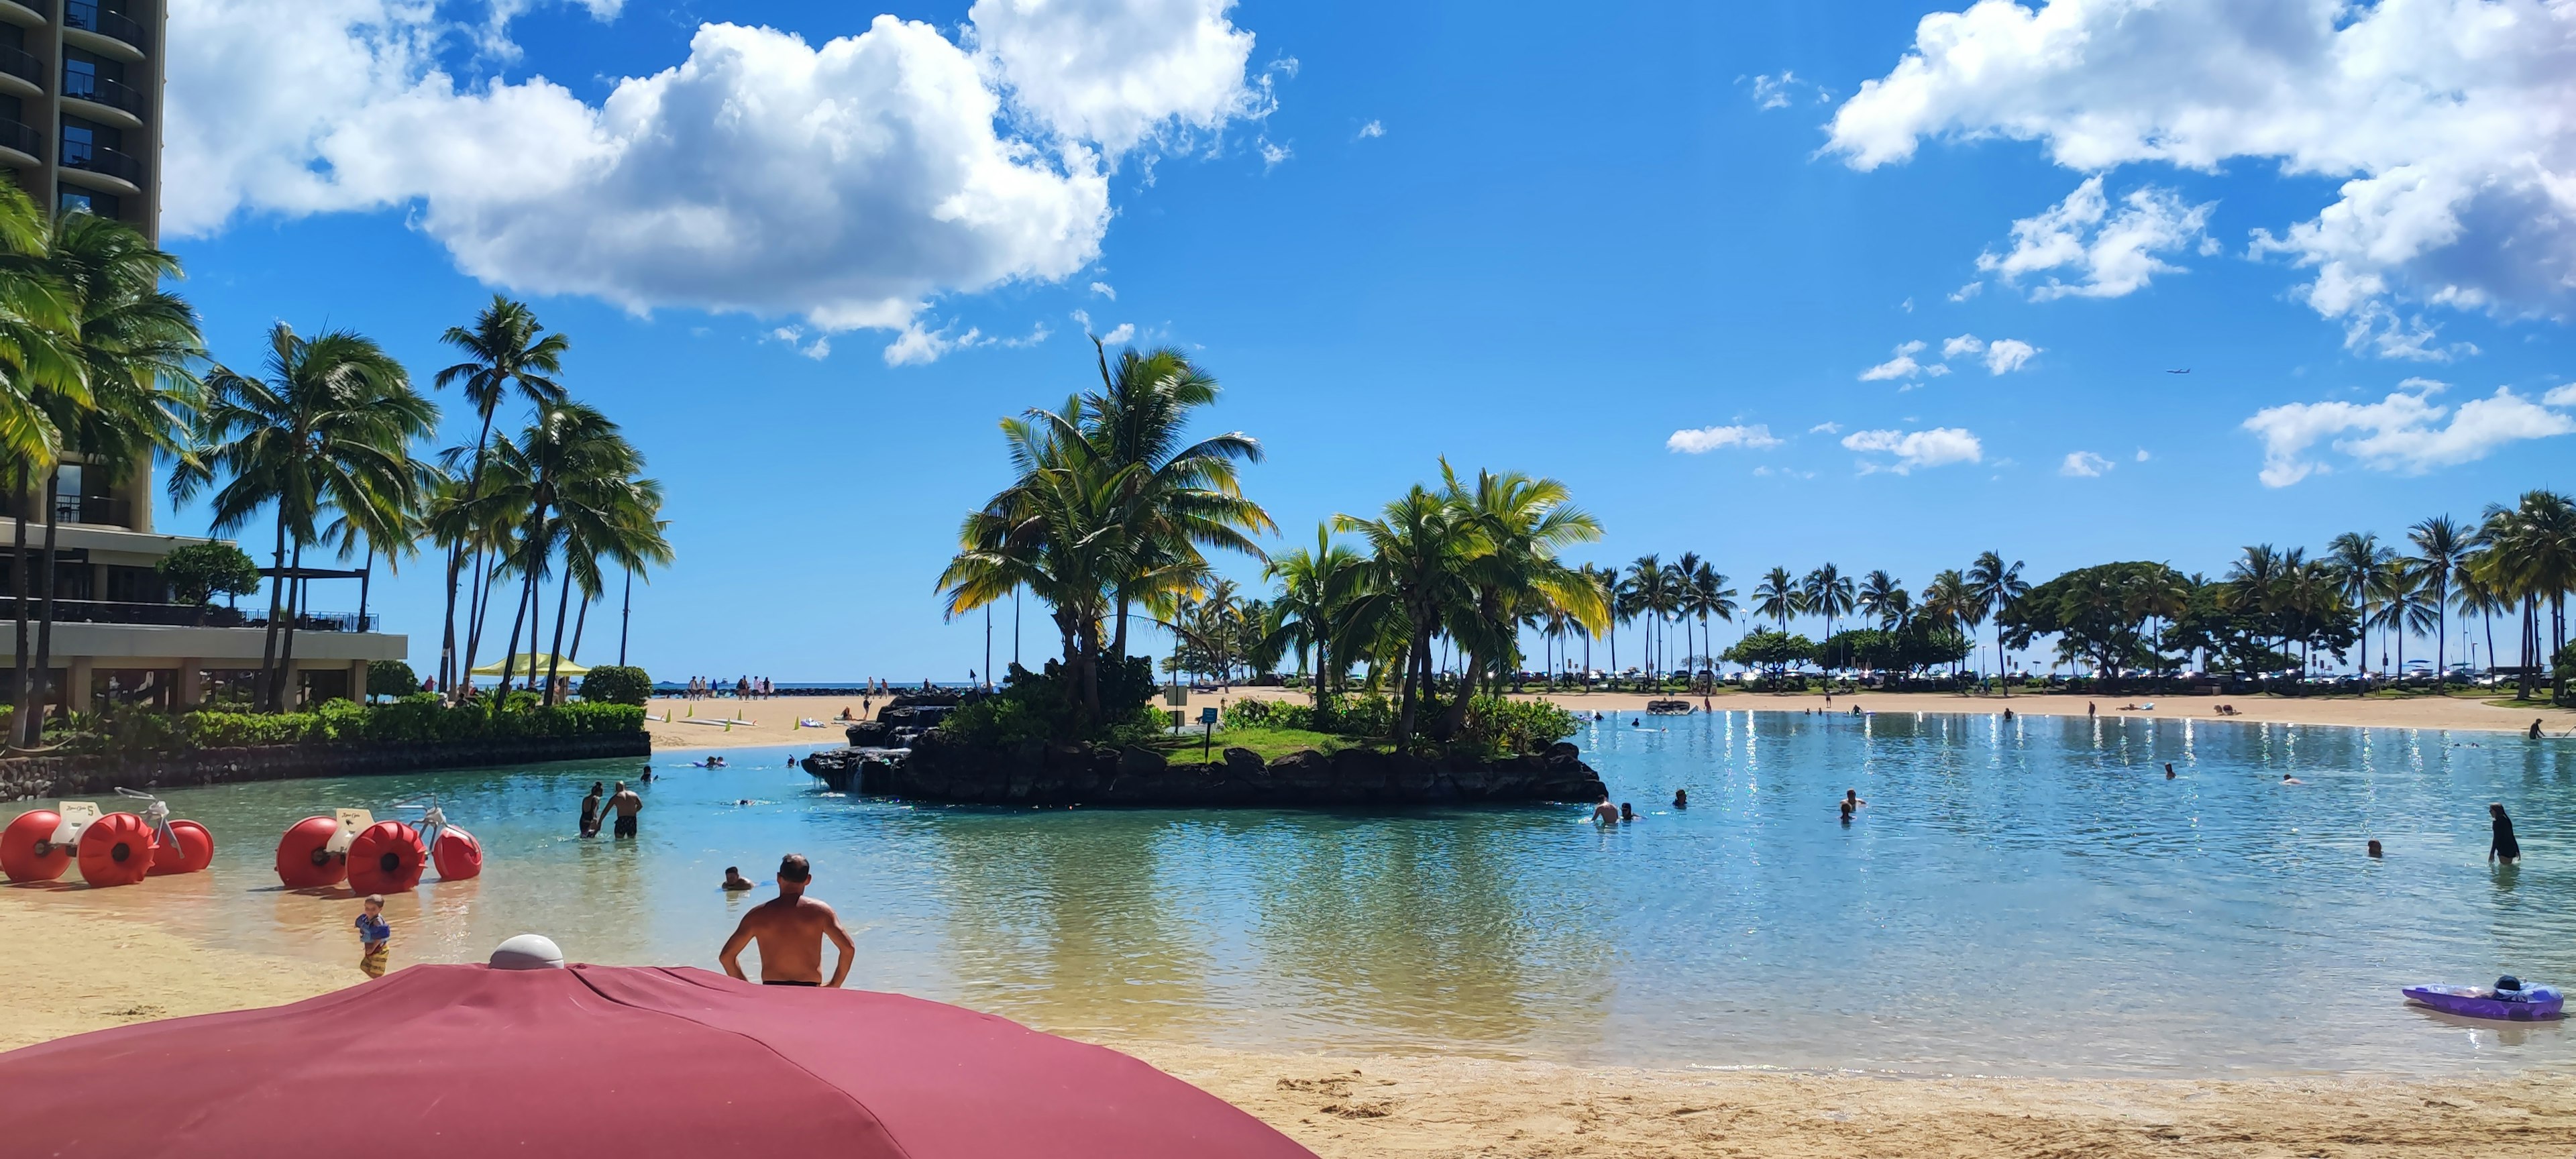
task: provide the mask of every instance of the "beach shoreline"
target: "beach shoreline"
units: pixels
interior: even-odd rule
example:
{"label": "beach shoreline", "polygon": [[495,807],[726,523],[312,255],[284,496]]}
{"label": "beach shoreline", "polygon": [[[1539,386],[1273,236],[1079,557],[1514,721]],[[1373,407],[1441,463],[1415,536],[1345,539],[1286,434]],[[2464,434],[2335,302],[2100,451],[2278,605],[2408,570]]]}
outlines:
{"label": "beach shoreline", "polygon": [[[2084,717],[2090,709],[2098,718],[2522,733],[2537,719],[2552,737],[2576,731],[2576,710],[2552,707],[2501,708],[2467,696],[2388,698],[2349,696],[2285,697],[2268,696],[2092,697],[2050,693],[1982,696],[1952,693],[1769,694],[1737,691],[1705,697],[1709,710],[1800,713],[1828,710],[1848,714],[1856,704],[1865,713],[1943,713],[1999,717],[2006,710],[2025,716]],[[808,745],[817,750],[845,747],[843,710],[866,717],[885,700],[854,695],[741,700],[656,698],[647,705],[647,729],[657,750]],[[1516,699],[1546,700],[1582,714],[1643,712],[1649,700],[1682,699],[1698,710],[1704,698],[1622,692],[1513,693]],[[1193,720],[1200,709],[1248,699],[1303,701],[1310,693],[1274,687],[1238,687],[1227,691],[1190,691],[1182,711]],[[2215,710],[2221,703],[2237,708],[2241,715],[2223,716]]]}
{"label": "beach shoreline", "polygon": [[[1933,1078],[1814,1072],[1583,1067],[1541,1059],[1460,1055],[1268,1052],[1221,1049],[1185,1041],[1100,1039],[1230,1101],[1330,1159],[1423,1159],[1472,1156],[1637,1159],[1665,1156],[1880,1157],[2061,1154],[2110,1157],[2294,1155],[2383,1156],[2563,1156],[2576,1148],[2576,1097],[2546,1075],[2434,1080],[2370,1076],[2185,1079]],[[45,903],[50,890],[0,887],[0,942],[46,950],[23,956],[0,1003],[0,1049],[153,1019],[288,1003],[360,982],[353,958],[345,964],[211,947],[151,920]]]}

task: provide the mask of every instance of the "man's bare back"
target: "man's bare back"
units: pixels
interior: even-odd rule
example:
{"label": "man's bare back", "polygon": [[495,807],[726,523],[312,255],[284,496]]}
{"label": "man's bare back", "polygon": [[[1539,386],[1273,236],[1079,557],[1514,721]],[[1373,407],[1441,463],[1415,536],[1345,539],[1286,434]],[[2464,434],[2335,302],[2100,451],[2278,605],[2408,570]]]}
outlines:
{"label": "man's bare back", "polygon": [[[811,876],[803,857],[791,854],[781,865],[779,880],[780,897],[761,904],[746,914],[720,953],[720,962],[731,977],[748,980],[738,960],[743,949],[757,941],[765,984],[842,986],[851,968],[855,945],[828,904],[802,896]],[[822,980],[822,941],[828,937],[838,950],[838,962],[828,984]]]}

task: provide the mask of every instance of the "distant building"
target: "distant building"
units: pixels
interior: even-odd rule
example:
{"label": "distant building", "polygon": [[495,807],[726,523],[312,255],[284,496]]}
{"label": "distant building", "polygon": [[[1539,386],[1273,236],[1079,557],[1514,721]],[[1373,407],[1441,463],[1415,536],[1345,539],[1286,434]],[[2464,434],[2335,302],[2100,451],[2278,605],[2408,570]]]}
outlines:
{"label": "distant building", "polygon": [[[151,477],[111,482],[77,464],[64,464],[53,500],[56,523],[55,620],[50,653],[52,679],[41,681],[46,702],[85,712],[108,700],[169,708],[195,705],[218,693],[249,694],[265,647],[266,595],[242,596],[240,608],[175,605],[154,564],[180,546],[206,541],[152,532]],[[369,662],[407,657],[408,637],[378,633],[372,613],[313,612],[300,619],[294,645],[295,701],[364,697]],[[0,692],[14,685],[15,543],[18,496],[0,496],[0,652],[9,668],[0,674]],[[307,605],[318,608],[318,597],[336,587],[362,608],[368,580],[357,572],[306,567]],[[32,621],[45,593],[40,573],[44,509],[26,513]]]}
{"label": "distant building", "polygon": [[156,240],[159,205],[165,13],[162,0],[0,0],[0,161],[41,206],[57,209],[81,208],[133,224]]}
{"label": "distant building", "polygon": [[[55,617],[45,701],[85,711],[108,699],[171,707],[195,704],[222,690],[248,693],[263,654],[267,598],[244,596],[244,608],[175,606],[153,564],[180,546],[202,540],[154,534],[152,477],[112,479],[67,457],[51,500],[56,530]],[[165,14],[162,0],[0,0],[0,163],[40,205],[58,212],[84,210],[129,223],[158,240]],[[296,700],[364,696],[368,662],[407,656],[407,637],[373,632],[373,618],[354,613],[309,615],[299,624],[295,647]],[[45,596],[40,560],[46,499],[22,513],[20,496],[0,495],[0,664],[0,693],[15,676],[14,520],[27,519],[31,597]],[[343,586],[362,605],[365,580],[353,572],[307,569],[308,594]]]}

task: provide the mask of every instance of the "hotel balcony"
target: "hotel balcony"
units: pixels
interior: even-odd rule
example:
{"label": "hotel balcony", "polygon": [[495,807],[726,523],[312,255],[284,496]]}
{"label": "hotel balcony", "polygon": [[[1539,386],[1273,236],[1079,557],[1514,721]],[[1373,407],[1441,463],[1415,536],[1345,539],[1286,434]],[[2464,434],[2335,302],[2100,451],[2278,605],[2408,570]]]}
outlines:
{"label": "hotel balcony", "polygon": [[44,134],[29,126],[16,121],[0,119],[0,163],[23,168],[36,168],[42,164]]}
{"label": "hotel balcony", "polygon": [[66,41],[82,48],[139,61],[150,45],[150,36],[141,24],[119,13],[101,9],[93,0],[63,0],[62,15]]}
{"label": "hotel balcony", "polygon": [[45,70],[41,59],[23,49],[0,45],[0,95],[13,95],[23,98],[42,96]]}
{"label": "hotel balcony", "polygon": [[78,72],[65,72],[62,94],[74,113],[92,120],[129,129],[139,129],[150,110],[149,100],[143,94],[120,82]]}
{"label": "hotel balcony", "polygon": [[139,195],[145,167],[137,159],[115,150],[79,142],[66,141],[61,163],[66,175],[78,182],[126,196]]}

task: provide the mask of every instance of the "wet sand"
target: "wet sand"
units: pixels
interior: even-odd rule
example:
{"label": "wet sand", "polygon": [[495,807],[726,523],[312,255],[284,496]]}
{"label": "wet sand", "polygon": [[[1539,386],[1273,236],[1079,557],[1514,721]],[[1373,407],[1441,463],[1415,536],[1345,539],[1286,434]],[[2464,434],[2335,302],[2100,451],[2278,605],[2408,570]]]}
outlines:
{"label": "wet sand", "polygon": [[[2089,703],[2100,716],[2520,733],[2538,718],[2552,736],[2576,730],[2576,710],[2553,708],[2499,708],[2467,696],[2390,699],[2351,697],[2239,697],[2121,698],[2056,695],[1975,696],[1941,693],[1836,695],[1829,707],[1823,695],[1779,695],[1733,692],[1707,697],[1707,704],[1718,711],[1848,712],[1855,703],[1868,712],[1999,714],[2007,708],[2026,715],[2084,716]],[[841,711],[868,716],[867,705],[882,707],[882,698],[864,702],[855,695],[741,701],[656,699],[648,707],[648,728],[656,749],[808,745],[821,750],[845,745]],[[1637,712],[1653,697],[1632,693],[1530,693],[1580,712]],[[1186,712],[1192,720],[1200,708],[1248,698],[1305,700],[1307,693],[1273,688],[1239,688],[1224,692],[1191,692]],[[2235,706],[2242,715],[2226,718],[2215,710],[2220,703]],[[1687,697],[1696,708],[1702,698]]]}
{"label": "wet sand", "polygon": [[[2356,1077],[2214,1081],[1891,1078],[1849,1074],[1583,1068],[1526,1058],[1268,1053],[1214,1050],[1179,1041],[1103,1039],[1235,1103],[1330,1159],[1425,1159],[1468,1156],[1640,1159],[1669,1156],[1872,1157],[1974,1156],[2203,1157],[2565,1156],[2576,1149],[2576,1093],[2545,1077],[2424,1082]],[[354,964],[211,948],[157,922],[117,916],[95,895],[74,900],[66,891],[0,887],[0,944],[13,947],[11,984],[0,995],[0,1049],[139,1021],[294,1001],[360,981]]]}

